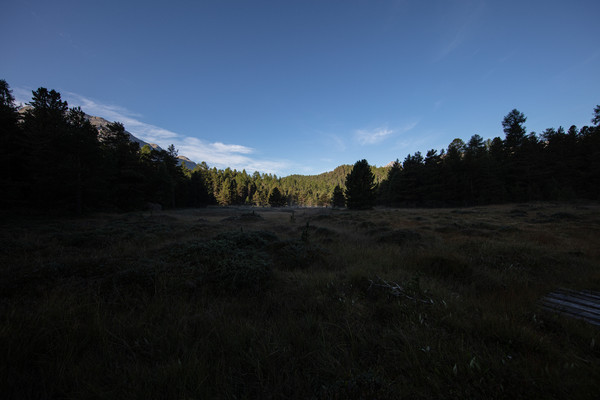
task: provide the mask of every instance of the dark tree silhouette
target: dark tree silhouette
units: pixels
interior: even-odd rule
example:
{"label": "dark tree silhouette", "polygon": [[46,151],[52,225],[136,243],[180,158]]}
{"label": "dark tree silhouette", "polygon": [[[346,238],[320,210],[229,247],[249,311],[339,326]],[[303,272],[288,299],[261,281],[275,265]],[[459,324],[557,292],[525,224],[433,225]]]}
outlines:
{"label": "dark tree silhouette", "polygon": [[67,195],[64,183],[65,169],[64,157],[65,153],[64,143],[67,139],[68,125],[66,114],[68,110],[68,105],[66,101],[62,101],[60,94],[53,90],[49,91],[45,88],[40,88],[32,93],[32,101],[28,104],[32,106],[24,113],[23,134],[20,139],[28,154],[28,162],[23,165],[27,185],[24,189],[24,203],[48,210],[52,209],[63,208],[64,200]]}
{"label": "dark tree silhouette", "polygon": [[593,117],[591,121],[594,125],[599,126],[600,126],[600,105],[597,105],[594,109],[594,113]]}
{"label": "dark tree silhouette", "polygon": [[381,182],[378,188],[378,194],[379,200],[382,204],[393,205],[399,205],[400,201],[399,196],[401,192],[402,167],[397,158],[392,164],[388,171],[386,179]]}
{"label": "dark tree silhouette", "polygon": [[334,189],[331,201],[333,207],[342,208],[345,204],[345,200],[344,193],[340,186],[336,185]]}
{"label": "dark tree silhouette", "polygon": [[271,192],[268,199],[269,205],[272,207],[282,207],[286,205],[287,204],[285,196],[283,196],[279,189],[280,188],[274,187]]}
{"label": "dark tree silhouette", "polygon": [[351,209],[369,209],[373,207],[375,202],[375,189],[374,176],[368,163],[367,160],[363,159],[355,163],[351,172],[347,175],[345,184],[346,184],[345,194],[347,207]]}
{"label": "dark tree silhouette", "polygon": [[4,188],[3,193],[0,197],[0,207],[8,207],[16,204],[21,199],[21,175],[22,167],[19,160],[25,155],[25,149],[19,145],[19,141],[20,131],[18,125],[19,116],[14,103],[14,98],[8,84],[5,80],[0,80],[0,185]]}
{"label": "dark tree silhouette", "polygon": [[523,143],[525,139],[526,129],[523,125],[526,121],[526,117],[516,109],[514,109],[505,116],[502,122],[503,129],[506,136],[505,141],[506,148],[511,152],[515,152]]}
{"label": "dark tree silhouette", "polygon": [[64,182],[69,198],[68,203],[72,204],[71,208],[78,214],[82,213],[85,206],[93,206],[99,195],[99,190],[102,186],[101,156],[98,138],[98,131],[90,123],[81,109],[78,107],[70,109],[67,115],[68,126],[63,144]]}
{"label": "dark tree silhouette", "polygon": [[108,177],[111,203],[115,205],[122,210],[129,210],[142,207],[144,202],[144,186],[145,176],[138,152],[139,152],[139,145],[131,140],[122,123],[117,122],[107,124],[107,129],[103,134],[101,138],[105,157],[105,171]]}

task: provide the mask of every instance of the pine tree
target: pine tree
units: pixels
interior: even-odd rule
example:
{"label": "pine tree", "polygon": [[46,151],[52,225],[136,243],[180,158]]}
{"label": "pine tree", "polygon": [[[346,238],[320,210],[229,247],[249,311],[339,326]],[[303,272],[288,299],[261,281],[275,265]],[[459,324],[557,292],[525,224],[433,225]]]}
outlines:
{"label": "pine tree", "polygon": [[280,191],[277,187],[274,187],[271,192],[268,198],[268,202],[271,207],[282,207],[286,205],[287,203],[285,196],[282,195]]}
{"label": "pine tree", "polygon": [[145,177],[144,174],[144,167],[140,161],[139,152],[139,145],[131,141],[129,135],[125,130],[123,124],[117,122],[106,125],[108,129],[101,137],[105,157],[106,167],[110,188],[110,192],[109,201],[113,204],[124,210],[129,210],[141,207],[144,201],[143,190]]}
{"label": "pine tree", "polygon": [[23,158],[24,148],[19,145],[18,136],[19,138],[18,113],[14,103],[14,98],[8,84],[5,80],[0,80],[0,183],[4,189],[4,193],[0,198],[0,207],[17,205],[20,200],[21,195],[19,179],[20,169],[19,160]]}
{"label": "pine tree", "polygon": [[63,206],[64,200],[67,195],[64,184],[65,170],[65,157],[66,153],[64,146],[68,133],[68,126],[67,117],[68,105],[66,101],[62,101],[60,93],[53,90],[49,91],[45,88],[40,88],[33,92],[32,101],[28,104],[32,107],[24,113],[23,134],[19,139],[26,150],[29,161],[24,167],[24,181],[27,185],[24,189],[24,201],[41,208],[52,209]]}
{"label": "pine tree", "polygon": [[505,116],[502,122],[503,129],[506,136],[505,144],[510,153],[514,153],[523,143],[525,139],[526,129],[523,125],[527,119],[524,114],[515,109],[513,109],[510,113]]}
{"label": "pine tree", "polygon": [[96,201],[102,173],[99,167],[101,158],[100,147],[98,140],[98,131],[91,124],[82,110],[78,107],[70,109],[67,115],[68,128],[62,148],[64,154],[63,161],[65,168],[64,183],[68,196],[65,203],[78,214],[82,213],[85,206],[91,206]]}
{"label": "pine tree", "polygon": [[367,160],[363,159],[355,163],[353,168],[346,178],[346,191],[345,189],[346,203],[347,207],[351,209],[369,209],[373,207],[375,200],[375,191],[374,176],[368,163]]}
{"label": "pine tree", "polygon": [[340,186],[336,185],[334,189],[331,201],[333,207],[342,208],[345,204],[345,200],[344,193]]}

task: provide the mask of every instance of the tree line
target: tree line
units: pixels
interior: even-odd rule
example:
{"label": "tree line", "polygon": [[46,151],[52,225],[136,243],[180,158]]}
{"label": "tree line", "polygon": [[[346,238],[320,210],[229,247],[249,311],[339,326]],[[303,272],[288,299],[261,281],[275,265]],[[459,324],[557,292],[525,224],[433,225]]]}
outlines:
{"label": "tree line", "polygon": [[0,199],[0,206],[5,209],[33,209],[48,212],[66,212],[81,213],[86,210],[103,209],[130,210],[139,208],[148,202],[155,202],[171,206],[181,205],[179,197],[185,189],[187,178],[177,162],[175,149],[171,146],[168,151],[152,149],[148,146],[140,149],[138,144],[133,142],[121,123],[111,123],[101,131],[92,126],[87,117],[80,108],[69,108],[67,102],[62,100],[60,93],[42,87],[32,93],[32,99],[24,112],[18,112],[12,93],[6,81],[0,80],[0,180],[3,190]]}
{"label": "tree line", "polygon": [[392,206],[464,206],[497,203],[552,200],[589,199],[599,200],[600,193],[600,106],[595,106],[592,122],[594,126],[559,128],[549,128],[538,134],[526,131],[524,114],[514,108],[505,116],[502,122],[505,138],[496,137],[485,141],[480,135],[473,135],[466,143],[461,139],[454,139],[447,148],[439,153],[435,150],[429,150],[424,156],[419,152],[407,156],[401,164],[398,160],[391,166],[386,179],[378,186],[378,203]]}
{"label": "tree line", "polygon": [[[191,170],[178,163],[176,150],[172,144],[166,151],[146,146],[141,147],[132,141],[121,122],[114,122],[98,129],[93,126],[80,108],[70,108],[57,91],[40,88],[32,93],[32,99],[20,113],[7,81],[0,80],[0,152],[1,160],[0,183],[5,190],[0,199],[0,207],[5,209],[16,208],[79,213],[89,210],[118,210],[125,211],[144,208],[150,203],[156,203],[166,208],[195,207],[210,205],[226,205],[283,206],[287,205],[330,206],[336,184],[342,187],[352,165],[343,165],[330,172],[314,176],[293,175],[281,178],[273,174],[254,172],[250,175],[244,170],[210,168],[204,161]],[[378,183],[386,178],[387,168],[372,167]]]}
{"label": "tree line", "polygon": [[600,175],[600,106],[596,107],[592,127],[547,129],[539,135],[525,132],[525,115],[516,110],[511,111],[502,122],[506,137],[485,140],[476,134],[466,143],[457,138],[442,152],[431,150],[423,157],[420,151],[386,167],[375,167],[362,160],[353,165],[341,165],[332,171],[313,176],[293,175],[281,177],[271,174],[212,168],[202,161],[192,171],[180,164],[173,144],[166,151],[133,143],[121,122],[112,122],[102,129],[95,129],[80,108],[70,108],[57,91],[40,88],[32,93],[32,99],[25,111],[19,112],[7,81],[0,80],[0,184],[3,189],[0,201],[0,208],[80,213],[92,210],[136,210],[155,202],[166,208],[225,205],[284,206],[288,205],[369,208],[376,204],[391,206],[439,206],[483,204],[516,201],[586,198],[597,199]]}

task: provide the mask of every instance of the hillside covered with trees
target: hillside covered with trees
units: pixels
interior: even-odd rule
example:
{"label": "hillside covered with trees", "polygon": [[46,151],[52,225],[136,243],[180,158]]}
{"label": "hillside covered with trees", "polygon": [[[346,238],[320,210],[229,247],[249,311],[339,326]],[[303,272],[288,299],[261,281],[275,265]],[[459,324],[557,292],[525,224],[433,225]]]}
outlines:
{"label": "hillside covered with trees", "polygon": [[[166,208],[207,206],[212,204],[231,205],[281,206],[285,205],[314,206],[347,205],[352,208],[367,208],[375,204],[390,206],[455,206],[537,200],[598,199],[600,184],[600,105],[595,108],[591,126],[549,129],[539,134],[527,132],[524,124],[527,118],[515,108],[502,121],[505,138],[484,139],[474,134],[466,143],[461,139],[452,140],[447,149],[415,153],[386,167],[375,167],[362,160],[353,165],[342,165],[329,172],[314,176],[292,175],[285,177],[262,173],[212,168],[202,161],[193,171],[177,164],[177,149],[171,146],[165,151],[131,142],[122,123],[114,122],[100,132],[92,126],[80,108],[70,108],[57,91],[40,88],[32,93],[31,107],[23,113],[19,113],[7,81],[0,80],[0,183],[4,189],[0,204],[2,209],[34,209],[43,211],[80,213],[91,210],[130,210],[143,208],[154,202]],[[361,192],[367,190],[366,200],[355,203],[352,198],[363,198]]]}

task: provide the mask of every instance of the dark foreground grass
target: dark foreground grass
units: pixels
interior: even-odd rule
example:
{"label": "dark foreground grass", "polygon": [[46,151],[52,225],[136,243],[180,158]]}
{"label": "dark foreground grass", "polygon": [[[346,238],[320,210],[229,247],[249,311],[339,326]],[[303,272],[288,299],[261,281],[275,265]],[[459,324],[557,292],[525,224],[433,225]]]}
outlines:
{"label": "dark foreground grass", "polygon": [[294,399],[534,398],[595,399],[600,392],[600,329],[585,323],[541,311],[539,298],[558,287],[600,290],[600,205],[524,204],[454,210],[378,210],[362,212],[311,210],[281,211],[257,210],[252,219],[244,218],[248,210],[220,209],[174,211],[158,215],[100,215],[86,219],[52,220],[5,218],[0,236],[0,391],[2,398],[35,399],[69,398]]}

